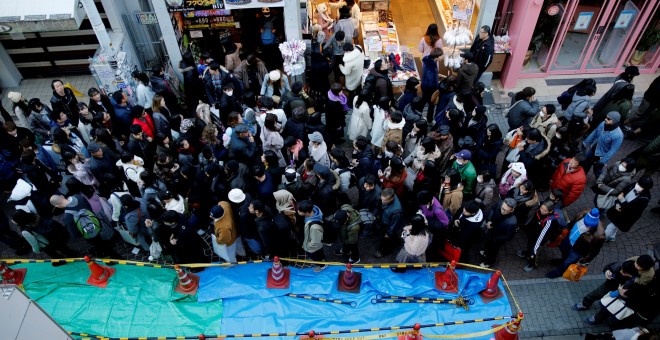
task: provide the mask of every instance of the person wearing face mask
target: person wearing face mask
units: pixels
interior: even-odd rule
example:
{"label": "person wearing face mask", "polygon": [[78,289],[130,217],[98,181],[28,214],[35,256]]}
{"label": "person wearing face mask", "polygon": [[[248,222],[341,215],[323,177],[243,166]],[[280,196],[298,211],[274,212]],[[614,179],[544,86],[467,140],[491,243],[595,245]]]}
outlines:
{"label": "person wearing face mask", "polygon": [[654,183],[650,176],[646,175],[639,179],[636,183],[630,184],[617,196],[617,200],[613,206],[607,210],[606,214],[611,223],[607,225],[605,233],[607,241],[614,241],[618,230],[628,232],[641,216],[648,205],[651,198],[650,190],[652,189]]}
{"label": "person wearing face mask", "polygon": [[584,190],[587,180],[585,172],[581,165],[584,161],[584,155],[579,154],[572,158],[568,158],[561,163],[554,173],[550,182],[551,190],[560,190],[563,195],[562,203],[563,207],[567,207],[578,199]]}
{"label": "person wearing face mask", "polygon": [[242,112],[242,108],[240,103],[238,99],[234,94],[234,87],[233,83],[230,82],[223,84],[223,93],[220,99],[219,107],[220,113],[220,119],[223,124],[227,126],[229,114],[232,112]]}
{"label": "person wearing face mask", "polygon": [[458,171],[464,184],[463,191],[464,195],[468,198],[473,197],[476,182],[477,174],[473,164],[470,161],[472,156],[470,151],[466,150],[462,150],[459,152],[454,154],[452,157],[456,159],[451,168]]}
{"label": "person wearing face mask", "polygon": [[477,183],[475,189],[475,199],[481,206],[483,211],[488,212],[493,205],[497,200],[496,191],[497,185],[491,174],[490,170],[482,170],[477,177]]}
{"label": "person wearing face mask", "polygon": [[626,187],[633,182],[633,178],[636,173],[635,165],[636,163],[634,159],[630,158],[627,158],[606,167],[605,171],[600,175],[592,189],[596,195],[594,198],[594,204],[596,204],[596,198],[600,195],[610,195],[614,197],[618,196],[622,191]]}
{"label": "person wearing face mask", "polygon": [[530,126],[533,128],[537,128],[541,132],[543,136],[549,140],[554,137],[559,126],[559,120],[555,114],[556,108],[553,104],[548,104],[543,106],[539,112],[532,120]]}

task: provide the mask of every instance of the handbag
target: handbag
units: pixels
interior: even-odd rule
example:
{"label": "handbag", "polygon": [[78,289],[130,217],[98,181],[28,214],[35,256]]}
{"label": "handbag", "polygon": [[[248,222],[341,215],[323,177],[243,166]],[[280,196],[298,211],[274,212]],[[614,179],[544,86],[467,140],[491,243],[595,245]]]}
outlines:
{"label": "handbag", "polygon": [[139,247],[140,245],[136,237],[131,236],[130,232],[128,230],[125,225],[121,224],[116,224],[118,225],[114,228],[120,234],[122,238],[125,242],[134,246]]}
{"label": "handbag", "polygon": [[440,97],[440,92],[439,90],[435,90],[432,95],[431,98],[431,102],[433,105],[437,105],[439,101]]}
{"label": "handbag", "polygon": [[525,99],[521,99],[521,100],[516,101],[512,106],[507,109],[504,109],[503,111],[503,115],[506,119],[507,118],[510,110],[514,108],[517,104],[524,100]]}
{"label": "handbag", "polygon": [[563,274],[562,277],[570,281],[577,282],[582,278],[587,271],[587,266],[586,266],[579,264],[571,264]]}
{"label": "handbag", "polygon": [[446,241],[444,247],[438,250],[438,253],[449,262],[455,261],[458,263],[461,255],[461,248],[452,245],[450,241]]}
{"label": "handbag", "polygon": [[601,304],[618,320],[622,320],[634,314],[636,312],[628,307],[626,305],[625,301],[621,299],[620,295],[613,297],[608,293],[600,300]]}
{"label": "handbag", "polygon": [[616,197],[612,195],[610,195],[613,190],[612,188],[607,194],[603,195],[598,195],[596,199],[596,206],[600,209],[608,209],[612,207],[616,202]]}

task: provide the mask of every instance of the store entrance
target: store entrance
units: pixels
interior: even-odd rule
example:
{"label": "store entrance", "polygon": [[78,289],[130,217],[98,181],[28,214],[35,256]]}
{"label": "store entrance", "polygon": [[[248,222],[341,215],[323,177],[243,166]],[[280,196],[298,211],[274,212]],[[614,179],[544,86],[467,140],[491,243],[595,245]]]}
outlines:
{"label": "store entrance", "polygon": [[645,11],[653,10],[655,1],[637,0],[546,0],[532,39],[528,53],[530,54],[524,66],[527,73],[563,74],[617,72],[629,52],[627,48],[628,44],[638,26],[645,24],[640,19]]}

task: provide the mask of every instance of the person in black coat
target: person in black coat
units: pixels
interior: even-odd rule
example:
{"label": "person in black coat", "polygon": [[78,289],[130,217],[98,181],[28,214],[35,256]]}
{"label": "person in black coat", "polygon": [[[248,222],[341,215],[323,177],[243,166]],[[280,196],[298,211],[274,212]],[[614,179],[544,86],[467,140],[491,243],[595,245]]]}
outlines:
{"label": "person in black coat", "polygon": [[298,107],[293,109],[291,119],[287,120],[286,124],[282,132],[282,137],[286,138],[290,136],[296,139],[302,140],[304,145],[308,144],[306,129],[306,121],[307,115],[304,108]]}
{"label": "person in black coat", "polygon": [[361,179],[368,174],[377,175],[377,171],[379,167],[376,163],[376,156],[371,146],[371,141],[364,136],[358,136],[353,143],[354,149],[352,155],[353,161],[352,161],[354,168],[353,170],[357,179]]}
{"label": "person in black coat", "polygon": [[167,106],[173,113],[178,114],[182,112],[178,104],[178,99],[173,91],[172,86],[169,82],[165,77],[164,71],[162,66],[157,66],[152,69],[152,74],[149,80],[154,93],[163,96],[165,100]]}
{"label": "person in black coat", "polygon": [[464,203],[462,211],[455,216],[453,224],[449,227],[449,238],[454,246],[461,248],[460,263],[469,263],[470,253],[470,249],[474,241],[478,238],[481,231],[481,227],[484,218],[484,214],[476,201],[472,200]]}
{"label": "person in black coat", "polygon": [[53,95],[50,100],[52,110],[55,111],[64,112],[68,116],[71,121],[73,126],[78,126],[79,120],[78,107],[77,109],[78,102],[72,90],[68,88],[65,88],[63,82],[58,79],[51,81],[51,87],[53,90]]}
{"label": "person in black coat", "polygon": [[501,246],[506,242],[511,240],[514,236],[518,225],[514,210],[517,202],[511,198],[506,198],[493,206],[486,219],[485,227],[486,229],[486,241],[484,250],[479,253],[484,257],[484,261],[479,266],[489,268],[494,264]]}
{"label": "person in black coat", "polygon": [[104,95],[96,88],[91,87],[88,91],[88,95],[90,98],[88,108],[89,106],[89,110],[95,113],[104,112],[108,113],[114,120],[115,116],[115,111],[110,99],[107,95]]}
{"label": "person in black coat", "polygon": [[608,241],[614,241],[618,230],[628,232],[641,216],[648,205],[651,198],[650,190],[652,189],[654,183],[650,176],[645,175],[639,179],[636,183],[628,185],[618,196],[617,200],[613,206],[607,210],[606,214],[611,223],[606,228],[606,237]]}
{"label": "person in black coat", "polygon": [[330,88],[330,82],[328,76],[333,71],[332,54],[332,49],[325,49],[322,54],[314,52],[311,56],[311,73],[309,78],[310,82],[310,87],[316,96],[315,98],[320,97],[325,97],[327,92]]}
{"label": "person in black coat", "polygon": [[204,253],[206,245],[203,239],[198,235],[195,227],[190,225],[189,220],[182,214],[172,210],[166,210],[160,217],[162,224],[154,231],[153,240],[159,242],[165,253],[166,248],[171,255],[175,263],[201,263],[209,260]]}
{"label": "person in black coat", "polygon": [[473,111],[469,113],[465,120],[463,124],[463,136],[471,136],[477,148],[481,148],[484,140],[486,136],[486,131],[487,127],[488,119],[486,115],[487,109],[485,106],[479,105]]}
{"label": "person in black coat", "polygon": [[235,89],[232,82],[227,82],[222,85],[223,94],[222,92],[219,104],[220,118],[221,121],[224,126],[227,126],[228,122],[228,117],[230,113],[235,112],[243,112],[241,104],[238,98],[235,93]]}
{"label": "person in black coat", "polygon": [[151,138],[144,134],[141,125],[135,124],[130,127],[131,134],[126,148],[132,155],[137,156],[143,159],[145,169],[153,169],[156,155],[156,145]]}
{"label": "person in black coat", "polygon": [[488,26],[482,26],[479,30],[478,36],[475,39],[470,49],[476,59],[474,61],[479,70],[474,83],[478,82],[481,76],[492,62],[494,51],[494,39],[491,33],[491,28]]}
{"label": "person in black coat", "polygon": [[232,140],[230,148],[230,157],[232,157],[239,162],[244,164],[249,167],[251,167],[260,161],[259,156],[260,156],[259,151],[253,137],[249,132],[245,124],[239,124],[234,128],[234,132],[232,135]]}
{"label": "person in black coat", "polygon": [[257,230],[264,247],[263,252],[264,256],[273,256],[277,255],[281,256],[281,251],[280,247],[282,246],[278,241],[277,228],[273,221],[273,217],[272,210],[266,204],[266,203],[258,199],[254,199],[249,206],[249,212],[253,215]]}

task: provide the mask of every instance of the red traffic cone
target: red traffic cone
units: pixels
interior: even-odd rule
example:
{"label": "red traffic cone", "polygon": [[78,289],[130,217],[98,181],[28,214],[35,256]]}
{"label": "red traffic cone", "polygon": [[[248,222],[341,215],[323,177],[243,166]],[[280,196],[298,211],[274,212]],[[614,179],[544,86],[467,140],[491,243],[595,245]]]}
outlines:
{"label": "red traffic cone", "polygon": [[0,264],[0,274],[2,278],[2,284],[14,284],[18,286],[22,285],[26,274],[27,268],[22,268],[12,269],[7,266],[3,263],[4,264]]}
{"label": "red traffic cone", "polygon": [[455,293],[458,292],[458,277],[454,270],[456,266],[456,261],[451,261],[444,272],[436,271],[435,274],[435,288],[444,292],[451,292]]}
{"label": "red traffic cone", "polygon": [[499,288],[499,280],[501,276],[501,271],[497,270],[488,280],[485,289],[479,293],[483,302],[488,303],[500,298],[504,295]]}
{"label": "red traffic cone", "polygon": [[399,340],[422,340],[423,338],[420,331],[421,327],[419,323],[416,323],[413,327],[411,333],[403,335],[400,335],[396,338]]}
{"label": "red traffic cone", "polygon": [[353,272],[352,265],[348,263],[345,271],[340,271],[338,278],[338,285],[337,290],[343,292],[360,293],[361,283],[361,273]]}
{"label": "red traffic cone", "polygon": [[184,294],[192,295],[196,294],[199,284],[199,276],[184,271],[178,266],[180,265],[175,265],[174,268],[176,271],[178,277],[178,281],[175,291],[179,293]]}
{"label": "red traffic cone", "polygon": [[287,268],[283,268],[279,260],[278,256],[273,257],[273,264],[272,268],[268,269],[267,284],[267,288],[282,289],[288,289],[290,284],[290,270]]}
{"label": "red traffic cone", "polygon": [[106,266],[102,266],[91,260],[89,256],[85,256],[84,258],[88,265],[91,272],[90,276],[87,281],[87,283],[98,287],[103,288],[107,287],[109,278],[115,273],[116,269]]}
{"label": "red traffic cone", "polygon": [[[520,324],[524,316],[522,312],[519,312],[517,318],[508,323],[507,323],[505,327],[495,332],[495,340],[518,340],[519,338],[518,332],[522,329]],[[501,325],[492,325],[493,328],[499,327]]]}

